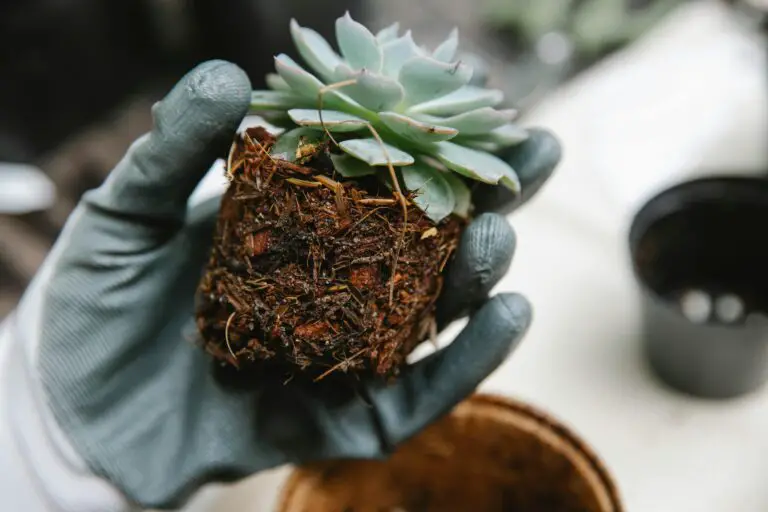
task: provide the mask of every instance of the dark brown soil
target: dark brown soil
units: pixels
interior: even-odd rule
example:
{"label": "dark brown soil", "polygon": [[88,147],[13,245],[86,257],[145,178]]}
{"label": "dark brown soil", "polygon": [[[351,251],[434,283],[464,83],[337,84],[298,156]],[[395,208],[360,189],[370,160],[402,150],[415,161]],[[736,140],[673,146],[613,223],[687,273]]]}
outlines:
{"label": "dark brown soil", "polygon": [[409,351],[428,337],[433,323],[433,307],[442,285],[442,272],[457,244],[462,222],[452,217],[437,226],[411,203],[405,224],[403,210],[388,188],[373,178],[346,180],[334,172],[329,154],[331,143],[321,144],[305,155],[301,165],[271,158],[268,153],[275,139],[263,129],[254,128],[237,140],[229,159],[231,184],[223,199],[210,260],[200,284],[197,321],[206,351],[222,364],[242,371],[267,367],[283,370],[287,378],[299,376],[320,380],[332,374],[351,373],[394,377]]}

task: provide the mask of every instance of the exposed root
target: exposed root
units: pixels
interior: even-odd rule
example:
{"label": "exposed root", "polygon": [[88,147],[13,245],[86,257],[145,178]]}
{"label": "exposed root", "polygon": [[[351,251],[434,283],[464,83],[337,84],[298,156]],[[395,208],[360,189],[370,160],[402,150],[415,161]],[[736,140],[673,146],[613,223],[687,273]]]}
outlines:
{"label": "exposed root", "polygon": [[317,182],[313,182],[296,178],[286,178],[286,181],[294,185],[302,187],[312,188],[316,188],[322,186],[322,184]]}
{"label": "exposed root", "polygon": [[437,324],[434,317],[429,319],[429,338],[431,343],[435,349],[439,348],[437,326]]}
{"label": "exposed root", "polygon": [[233,350],[232,351],[231,345],[229,339],[229,331],[232,321],[236,315],[236,312],[233,312],[228,318],[225,328],[225,341],[230,354],[232,357],[236,367],[238,365],[237,361],[237,357]]}
{"label": "exposed root", "polygon": [[370,350],[370,346],[365,348],[361,349],[354,354],[348,358],[346,358],[335,365],[319,376],[314,379],[314,382],[318,382],[324,379],[333,373],[340,370],[340,369],[350,367],[352,362],[358,357],[362,355],[366,352]]}

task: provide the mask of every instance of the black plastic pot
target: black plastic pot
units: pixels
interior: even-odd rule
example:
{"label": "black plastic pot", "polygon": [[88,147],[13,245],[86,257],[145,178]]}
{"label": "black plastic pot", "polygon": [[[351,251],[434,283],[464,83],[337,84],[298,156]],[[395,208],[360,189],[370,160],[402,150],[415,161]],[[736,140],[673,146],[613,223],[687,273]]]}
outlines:
{"label": "black plastic pot", "polygon": [[768,181],[756,178],[737,177],[699,179],[681,184],[660,193],[644,205],[633,220],[629,238],[634,271],[642,289],[644,335],[643,345],[652,369],[667,385],[692,395],[709,398],[728,398],[742,395],[758,388],[768,379],[768,300]]}

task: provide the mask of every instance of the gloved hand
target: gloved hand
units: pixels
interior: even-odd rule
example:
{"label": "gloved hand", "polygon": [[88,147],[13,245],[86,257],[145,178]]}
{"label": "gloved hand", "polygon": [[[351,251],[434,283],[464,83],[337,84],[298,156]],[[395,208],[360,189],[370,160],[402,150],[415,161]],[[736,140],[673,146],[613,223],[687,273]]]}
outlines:
{"label": "gloved hand", "polygon": [[[515,245],[515,235],[502,215],[483,213],[465,230],[438,306],[442,326],[469,310],[473,313],[467,326],[448,347],[405,369],[394,385],[364,382],[365,395],[332,400],[317,389],[275,382],[255,391],[225,389],[212,377],[210,357],[190,342],[194,335],[193,298],[210,245],[217,203],[188,207],[188,196],[216,158],[224,155],[249,105],[251,86],[244,72],[229,62],[207,62],[191,72],[153,109],[154,129],[136,142],[100,188],[85,194],[10,324],[12,336],[23,342],[34,366],[31,373],[41,380],[45,407],[52,411],[56,426],[92,472],[110,482],[132,502],[147,507],[164,508],[179,504],[205,481],[237,479],[277,465],[334,457],[381,457],[464,399],[512,351],[531,321],[531,308],[522,296],[507,293],[488,299],[489,290],[508,271]],[[547,179],[560,157],[560,146],[550,133],[538,130],[509,156],[522,179],[523,190],[535,190]],[[498,208],[505,200],[494,195]]]}

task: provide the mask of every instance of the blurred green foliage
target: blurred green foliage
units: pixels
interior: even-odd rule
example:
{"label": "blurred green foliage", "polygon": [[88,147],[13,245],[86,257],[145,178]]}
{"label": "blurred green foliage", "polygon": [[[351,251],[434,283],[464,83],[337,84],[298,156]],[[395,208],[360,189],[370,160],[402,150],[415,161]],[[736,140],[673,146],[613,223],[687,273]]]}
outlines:
{"label": "blurred green foliage", "polygon": [[553,32],[562,33],[570,39],[575,55],[591,58],[620,47],[634,40],[661,19],[676,6],[687,0],[486,0],[485,15],[488,24],[497,28],[512,30],[520,38],[523,44],[532,46],[545,34]]}

